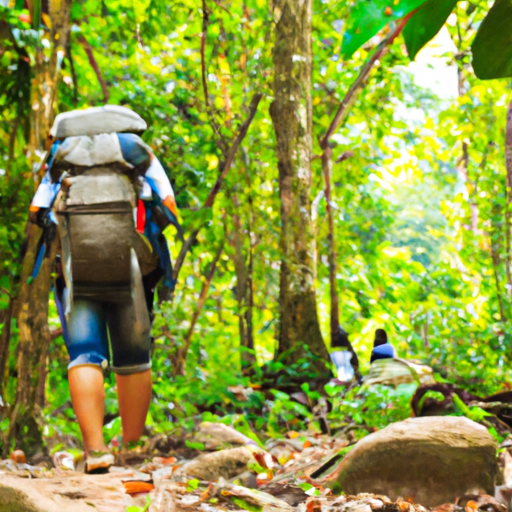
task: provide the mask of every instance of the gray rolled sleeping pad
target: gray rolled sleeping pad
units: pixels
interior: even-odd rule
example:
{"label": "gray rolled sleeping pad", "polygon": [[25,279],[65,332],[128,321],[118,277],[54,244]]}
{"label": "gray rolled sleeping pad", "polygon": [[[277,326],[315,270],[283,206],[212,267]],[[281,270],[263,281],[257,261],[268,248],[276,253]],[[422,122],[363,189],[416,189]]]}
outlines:
{"label": "gray rolled sleeping pad", "polygon": [[82,110],[76,110],[62,113],[57,115],[49,134],[55,139],[65,138],[73,136],[91,135],[105,133],[119,133],[124,132],[137,133],[141,133],[145,131],[147,127],[146,122],[136,113],[128,108],[115,105],[107,105],[100,107],[93,107]]}

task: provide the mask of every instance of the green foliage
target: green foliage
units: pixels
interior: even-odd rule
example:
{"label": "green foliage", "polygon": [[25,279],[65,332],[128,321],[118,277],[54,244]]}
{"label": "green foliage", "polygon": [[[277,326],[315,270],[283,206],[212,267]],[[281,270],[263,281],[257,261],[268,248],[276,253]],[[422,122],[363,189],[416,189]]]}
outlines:
{"label": "green foliage", "polygon": [[485,19],[481,23],[471,48],[472,48],[473,59],[472,63],[474,71],[478,78],[485,79],[503,78],[512,76],[512,34],[510,30],[510,25],[512,22],[512,0],[496,0]]}
{"label": "green foliage", "polygon": [[[457,4],[459,0],[409,0],[391,3],[386,0],[356,1],[352,7],[343,39],[342,53],[345,58],[352,56],[354,52],[386,26],[417,9],[403,29],[403,34],[409,57],[413,60],[417,54],[439,31]],[[512,21],[512,0],[497,0],[482,21],[471,47],[473,58],[473,68],[477,77],[481,79],[503,78],[512,76],[512,36],[509,28]],[[467,12],[481,11],[479,5],[471,4]]]}
{"label": "green foliage", "polygon": [[332,427],[353,424],[357,435],[362,436],[367,435],[369,431],[382,428],[393,422],[400,421],[410,417],[412,413],[410,402],[413,395],[417,388],[417,384],[400,384],[395,388],[378,385],[359,389],[353,388],[345,392],[339,387],[330,385],[326,386],[326,390],[330,397],[332,404],[332,409],[327,418],[331,423]]}
{"label": "green foliage", "polygon": [[[207,2],[209,20],[205,43],[206,81],[216,124],[228,144],[236,135],[254,91],[265,96],[212,210],[200,211],[225,159],[209,108],[204,103],[201,64],[202,3],[194,0],[171,3],[92,0],[73,4],[70,55],[64,58],[57,100],[58,111],[104,104],[103,92],[81,41],[86,38],[108,90],[110,103],[129,105],[149,122],[144,137],[162,161],[172,181],[186,234],[205,225],[182,270],[174,299],[155,308],[153,365],[154,387],[147,433],[179,434],[205,420],[226,422],[260,443],[266,434],[281,436],[285,430],[301,430],[318,422],[312,410],[320,398],[313,384],[317,375],[306,358],[291,366],[273,358],[279,324],[280,205],[274,135],[270,118],[274,13],[267,1]],[[460,2],[445,26],[457,48],[435,62],[451,64],[446,73],[459,74],[457,96],[440,97],[420,84],[399,44],[394,45],[372,72],[362,94],[356,98],[346,122],[332,138],[334,160],[350,151],[352,155],[334,164],[332,202],[337,253],[337,285],[341,292],[340,319],[360,357],[362,373],[367,371],[374,328],[385,327],[400,356],[428,363],[447,379],[482,396],[500,390],[511,383],[512,325],[510,214],[504,158],[504,128],[510,89],[502,80],[487,86],[472,75],[470,60],[471,43],[479,61],[506,70],[511,43],[504,40],[498,52],[487,30],[509,38],[487,15],[487,2],[466,6]],[[38,180],[38,159],[27,151],[30,140],[30,85],[36,72],[35,49],[40,40],[48,43],[49,31],[36,31],[19,18],[28,11],[0,8],[0,332],[5,332],[4,312],[18,288],[27,209]],[[365,1],[338,3],[328,0],[313,4],[313,135],[315,155],[321,152],[318,142],[372,49],[373,36],[419,6],[403,32],[411,57],[441,28],[455,2]],[[326,387],[333,405],[328,417],[333,429],[353,423],[358,436],[410,415],[410,389],[344,390]],[[55,337],[49,345],[45,434],[63,446],[79,446],[79,431],[73,415],[67,382],[68,358],[62,337]],[[317,303],[325,340],[329,333],[329,295],[326,210],[320,159],[312,161]],[[184,375],[175,375],[176,358],[185,341],[205,277],[221,241],[225,249],[192,334]],[[250,378],[242,373],[241,322],[250,313],[258,367]],[[3,402],[14,404],[18,329],[14,321]],[[112,418],[118,414],[114,377],[106,376],[106,411]],[[302,384],[308,405],[299,404],[288,392],[251,389],[290,386]],[[250,279],[252,302],[239,301],[238,290]],[[112,420],[105,431],[108,440],[119,436],[119,419]],[[53,301],[49,320],[51,332],[60,327]],[[171,251],[175,259],[181,246],[168,232]],[[235,386],[248,390],[245,399],[227,388]],[[351,61],[342,63],[339,52],[341,45]],[[510,4],[499,0],[493,9],[502,11]],[[0,429],[6,431],[7,421],[1,418]]]}
{"label": "green foliage", "polygon": [[198,488],[200,483],[200,481],[196,479],[192,479],[187,481],[186,490],[188,492],[192,492]]}
{"label": "green foliage", "polygon": [[441,402],[444,401],[445,397],[442,393],[436,391],[430,390],[427,391],[427,392],[423,394],[417,405],[417,410],[421,413],[425,400],[429,398],[436,400]]}
{"label": "green foliage", "polygon": [[128,506],[126,510],[126,512],[147,512],[152,502],[152,500],[148,494],[146,497],[146,503],[144,507],[134,506]]}
{"label": "green foliage", "polygon": [[500,435],[493,424],[493,423],[488,420],[494,416],[492,414],[477,406],[470,405],[466,405],[458,395],[454,394],[452,398],[455,408],[455,413],[452,415],[464,416],[471,420],[482,424],[487,427],[489,432],[496,440],[498,446],[503,442],[506,436]]}
{"label": "green foliage", "polygon": [[413,61],[417,54],[439,31],[445,23],[448,17],[456,5],[459,0],[427,0],[410,19],[407,23],[402,32],[406,44],[408,55]]}
{"label": "green foliage", "polygon": [[276,399],[269,403],[270,412],[268,419],[268,430],[271,435],[278,436],[283,429],[292,430],[305,430],[307,420],[312,420],[313,416],[307,407],[300,403],[294,400],[287,394],[283,392],[275,390],[270,390]]}
{"label": "green foliage", "polygon": [[[226,414],[222,418],[218,418],[218,421],[224,424],[231,426],[241,433],[248,437],[254,441],[262,448],[264,448],[264,445],[258,436],[252,431],[251,426],[248,421],[246,415],[236,414]],[[254,406],[255,412],[259,409],[261,409],[261,405],[256,402]]]}
{"label": "green foliage", "polygon": [[242,510],[246,510],[250,512],[262,512],[263,508],[259,506],[249,503],[245,500],[239,497],[234,496],[230,496],[230,500]]}
{"label": "green foliage", "polygon": [[204,450],[205,447],[203,443],[199,442],[195,442],[187,440],[185,441],[185,445],[189,448],[196,450]]}
{"label": "green foliage", "polygon": [[426,0],[400,0],[392,2],[388,0],[371,0],[367,1],[355,1],[347,21],[347,28],[343,38],[342,51],[343,57],[349,57],[366,42],[388,24],[401,18],[420,6]]}

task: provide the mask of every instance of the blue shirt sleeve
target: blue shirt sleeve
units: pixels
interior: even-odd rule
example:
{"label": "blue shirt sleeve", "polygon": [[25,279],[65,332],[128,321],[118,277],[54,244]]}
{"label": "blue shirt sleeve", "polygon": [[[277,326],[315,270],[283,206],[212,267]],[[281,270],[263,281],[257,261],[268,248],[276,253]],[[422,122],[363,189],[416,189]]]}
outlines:
{"label": "blue shirt sleeve", "polygon": [[48,165],[48,169],[39,186],[32,200],[31,205],[40,208],[47,208],[51,207],[60,189],[61,185],[60,178],[58,181],[54,182],[51,176],[51,168],[54,162],[57,151],[62,142],[56,141],[52,146],[47,161]]}
{"label": "blue shirt sleeve", "polygon": [[51,207],[60,189],[61,185],[60,181],[55,183],[53,183],[50,175],[50,171],[48,170],[45,175],[38,188],[32,200],[31,205],[37,207],[43,208],[47,208]]}

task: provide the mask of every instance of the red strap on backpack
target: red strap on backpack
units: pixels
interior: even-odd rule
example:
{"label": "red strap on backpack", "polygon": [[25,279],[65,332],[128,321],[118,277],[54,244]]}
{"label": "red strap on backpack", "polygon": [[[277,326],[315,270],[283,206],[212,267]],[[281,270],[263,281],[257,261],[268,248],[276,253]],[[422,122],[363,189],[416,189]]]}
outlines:
{"label": "red strap on backpack", "polygon": [[144,232],[146,220],[146,212],[144,203],[140,198],[138,201],[136,216],[136,228],[137,232],[143,234]]}

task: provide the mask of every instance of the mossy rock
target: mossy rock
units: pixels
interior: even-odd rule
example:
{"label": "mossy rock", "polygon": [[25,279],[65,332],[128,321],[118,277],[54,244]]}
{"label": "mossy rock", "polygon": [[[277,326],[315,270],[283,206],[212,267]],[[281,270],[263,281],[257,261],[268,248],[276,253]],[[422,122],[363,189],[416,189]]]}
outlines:
{"label": "mossy rock", "polygon": [[386,495],[395,500],[399,497],[409,497],[427,507],[433,507],[446,503],[453,503],[457,497],[469,493],[479,493],[494,494],[494,480],[496,473],[496,442],[484,427],[464,417],[443,416],[412,418],[393,424],[360,440],[330,475],[325,478],[325,484],[331,487],[339,487],[348,494],[356,494],[364,492]]}
{"label": "mossy rock", "polygon": [[45,512],[39,508],[21,491],[10,487],[4,486],[0,484],[0,510],[3,510],[11,512]]}

